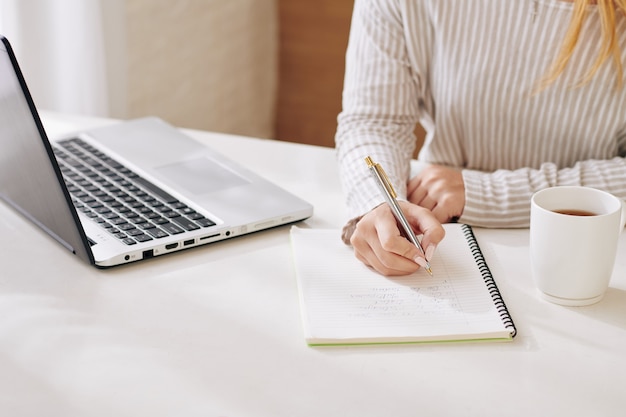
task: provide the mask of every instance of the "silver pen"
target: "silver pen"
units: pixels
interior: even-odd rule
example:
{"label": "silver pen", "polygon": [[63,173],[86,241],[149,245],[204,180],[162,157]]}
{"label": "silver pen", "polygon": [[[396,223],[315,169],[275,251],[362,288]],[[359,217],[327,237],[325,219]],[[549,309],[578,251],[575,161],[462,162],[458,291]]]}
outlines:
{"label": "silver pen", "polygon": [[414,233],[409,223],[399,205],[397,201],[397,195],[383,168],[379,164],[374,162],[368,155],[365,160],[372,175],[381,189],[382,193],[386,200],[400,226],[405,237],[416,246],[422,253],[426,262],[426,271],[431,275],[433,275],[431,267],[429,262],[426,258],[425,252],[417,237]]}

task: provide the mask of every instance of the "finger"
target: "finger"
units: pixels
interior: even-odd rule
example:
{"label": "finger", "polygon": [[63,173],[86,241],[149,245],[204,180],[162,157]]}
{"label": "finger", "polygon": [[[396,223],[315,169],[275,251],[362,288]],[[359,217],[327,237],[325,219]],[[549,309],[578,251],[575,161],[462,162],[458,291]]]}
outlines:
{"label": "finger", "polygon": [[[384,204],[379,206],[363,217],[357,224],[351,239],[351,243],[355,250],[355,255],[363,262],[377,271],[385,275],[404,275],[414,272],[420,268],[418,258],[424,258],[424,254],[413,244],[404,237],[389,206]],[[402,206],[412,207],[418,210],[418,217],[422,215],[433,217],[432,213],[428,210],[407,202],[400,202]],[[413,222],[415,230],[419,228],[418,222]]]}
{"label": "finger", "polygon": [[410,195],[414,193],[417,189],[422,188],[421,185],[421,180],[419,177],[415,177],[411,179],[410,179],[407,184],[407,195]]}
{"label": "finger", "polygon": [[370,244],[378,260],[386,270],[400,271],[403,274],[412,273],[419,269],[419,265],[423,267],[426,263],[422,251],[415,245],[405,237],[403,232],[401,232],[396,222],[390,223],[380,224],[377,230],[378,239]]}
{"label": "finger", "polygon": [[427,189],[423,187],[418,187],[411,191],[407,189],[407,199],[411,202],[419,205],[422,200],[427,196]]}
{"label": "finger", "polygon": [[422,245],[426,252],[428,252],[430,246],[433,246],[432,252],[445,236],[445,231],[441,223],[433,213],[419,206],[415,206],[407,205],[405,208],[405,214],[412,225],[415,225],[418,232],[422,234]]}
{"label": "finger", "polygon": [[421,255],[418,248],[405,238],[401,233],[395,222],[377,228],[378,239],[370,243],[373,251],[381,265],[385,270],[392,272],[394,275],[411,273],[419,269],[419,265],[415,261],[416,256]]}
{"label": "finger", "polygon": [[376,248],[372,248],[368,243],[363,241],[357,242],[353,246],[356,257],[367,266],[386,276],[396,276],[409,274],[419,269],[419,265],[409,261],[405,258],[393,253],[387,252],[378,243],[378,239],[373,243]]}
{"label": "finger", "polygon": [[442,205],[438,204],[436,206],[431,209],[433,210],[431,210],[433,214],[440,223],[448,223],[451,217],[448,213],[448,211],[446,207]]}
{"label": "finger", "polygon": [[436,207],[438,203],[437,200],[432,198],[428,195],[426,195],[418,204],[418,205],[427,209],[431,211]]}
{"label": "finger", "polygon": [[382,251],[380,257],[373,251],[374,256],[369,258],[368,259],[370,267],[385,276],[396,276],[407,275],[415,272],[420,269],[420,265],[405,258],[392,253]]}
{"label": "finger", "polygon": [[419,269],[419,264],[415,263],[414,259],[419,253],[418,249],[401,235],[399,230],[395,222],[389,223],[393,227],[379,227],[380,233],[376,233],[375,239],[370,239],[366,242],[368,247],[360,246],[361,254],[368,259],[368,264],[381,273],[388,276],[395,275],[404,275],[412,273]]}

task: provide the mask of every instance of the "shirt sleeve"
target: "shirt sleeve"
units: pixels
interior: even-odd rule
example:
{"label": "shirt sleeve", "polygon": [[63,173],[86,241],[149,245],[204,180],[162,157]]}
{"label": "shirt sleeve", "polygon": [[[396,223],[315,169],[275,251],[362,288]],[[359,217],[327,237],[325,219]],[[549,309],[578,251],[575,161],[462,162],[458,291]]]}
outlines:
{"label": "shirt sleeve", "polygon": [[410,160],[414,152],[416,144],[414,129],[419,120],[420,91],[423,87],[423,74],[420,67],[409,61],[407,54],[405,30],[400,6],[394,0],[356,0],[352,19],[350,37],[346,55],[346,67],[343,96],[343,108],[338,118],[338,125],[335,141],[340,175],[349,215],[353,217],[362,215],[384,201],[377,186],[370,176],[365,160],[366,155],[383,166],[400,199],[406,199],[406,186],[410,171]]}
{"label": "shirt sleeve", "polygon": [[492,173],[470,170],[463,171],[466,193],[466,203],[464,212],[458,221],[482,227],[528,227],[530,220],[530,201],[534,192],[548,187],[570,185],[586,186],[604,190],[626,200],[626,151],[622,151],[620,156],[607,160],[588,160],[577,162],[573,167],[558,169],[554,163],[542,163],[539,169],[524,168],[516,170],[498,170]]}

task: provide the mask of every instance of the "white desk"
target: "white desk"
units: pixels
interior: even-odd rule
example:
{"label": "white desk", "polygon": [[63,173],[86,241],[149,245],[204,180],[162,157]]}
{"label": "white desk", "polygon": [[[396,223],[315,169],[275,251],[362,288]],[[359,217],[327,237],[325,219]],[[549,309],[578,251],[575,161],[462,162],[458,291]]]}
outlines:
{"label": "white desk", "polygon": [[[287,226],[107,271],[98,270],[83,263],[3,204],[0,206],[0,416],[148,416],[254,416],[289,417],[316,416],[626,416],[626,233],[622,233],[616,269],[606,298],[597,305],[569,309],[539,300],[528,269],[528,230],[475,230],[520,333],[513,343],[479,343],[361,347],[311,348],[304,343]],[[189,132],[194,138],[207,143],[314,204],[315,215],[300,226],[340,228],[346,218],[332,149],[198,132]],[[44,114],[50,135],[112,121]]]}

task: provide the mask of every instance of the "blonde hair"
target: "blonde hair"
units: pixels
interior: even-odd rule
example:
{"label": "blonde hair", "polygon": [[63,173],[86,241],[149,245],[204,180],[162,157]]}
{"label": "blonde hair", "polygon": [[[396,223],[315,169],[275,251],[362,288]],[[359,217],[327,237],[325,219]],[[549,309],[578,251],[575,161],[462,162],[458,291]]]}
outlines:
{"label": "blonde hair", "polygon": [[540,90],[555,82],[564,71],[572,56],[579,39],[583,24],[587,15],[587,6],[593,3],[597,4],[598,11],[602,26],[602,40],[596,60],[576,86],[584,85],[591,80],[605,62],[611,57],[615,68],[618,88],[623,88],[623,71],[617,26],[617,14],[626,15],[626,0],[573,0],[574,5],[571,21],[560,50],[555,60],[545,76],[540,83]]}

